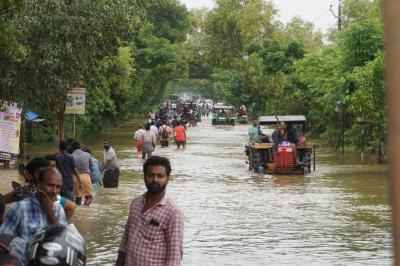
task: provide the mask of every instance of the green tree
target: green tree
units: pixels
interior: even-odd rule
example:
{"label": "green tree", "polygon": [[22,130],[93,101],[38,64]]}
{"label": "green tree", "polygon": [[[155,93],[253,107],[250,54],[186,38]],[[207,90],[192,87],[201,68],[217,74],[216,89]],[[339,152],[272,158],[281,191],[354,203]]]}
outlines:
{"label": "green tree", "polygon": [[[16,65],[17,73],[15,79],[19,81],[20,95],[21,100],[26,106],[41,109],[45,112],[52,112],[51,116],[58,140],[64,137],[65,112],[67,93],[73,87],[82,85],[85,78],[101,61],[104,57],[117,54],[118,44],[124,39],[131,37],[136,25],[131,22],[136,20],[132,8],[118,1],[111,3],[104,1],[89,2],[85,1],[36,1],[32,0],[26,2],[26,13],[16,18],[24,37],[22,42],[27,49],[27,54],[24,60]],[[27,99],[28,91],[31,96]]]}
{"label": "green tree", "polygon": [[15,94],[14,87],[15,83],[12,78],[13,72],[13,68],[11,66],[24,58],[26,50],[19,40],[21,36],[21,33],[18,27],[14,20],[15,16],[23,12],[24,9],[23,0],[4,0],[0,2],[0,89],[0,99],[15,99]]}
{"label": "green tree", "polygon": [[207,46],[206,55],[211,65],[221,68],[231,68],[235,60],[242,58],[245,54],[245,48],[252,43],[261,43],[263,39],[268,38],[274,30],[275,25],[273,18],[276,11],[271,4],[260,0],[218,0],[216,8],[209,12],[204,23],[204,31],[209,36]]}
{"label": "green tree", "polygon": [[143,19],[149,23],[153,24],[154,28],[154,33],[156,37],[160,38],[164,38],[168,40],[172,43],[178,43],[182,42],[186,40],[186,35],[190,27],[189,13],[185,5],[181,4],[178,0],[138,0],[139,6],[142,7],[144,14]]}

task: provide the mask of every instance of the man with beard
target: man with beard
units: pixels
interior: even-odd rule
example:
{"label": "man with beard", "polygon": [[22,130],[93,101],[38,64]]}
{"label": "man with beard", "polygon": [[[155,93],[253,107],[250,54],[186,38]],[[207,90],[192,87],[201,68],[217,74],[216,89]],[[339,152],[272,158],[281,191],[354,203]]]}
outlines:
{"label": "man with beard", "polygon": [[104,161],[102,166],[101,167],[100,171],[103,172],[104,170],[103,184],[104,188],[113,188],[118,187],[119,179],[119,168],[117,159],[116,154],[114,150],[111,146],[111,143],[109,139],[105,139],[103,147],[104,147]]}
{"label": "man with beard", "polygon": [[130,210],[123,237],[120,246],[116,266],[129,265],[154,266],[175,266],[180,264],[183,253],[183,216],[181,212],[167,196],[165,190],[168,183],[171,170],[170,162],[167,158],[156,156],[152,156],[143,164],[144,180],[148,192],[132,200]]}
{"label": "man with beard", "polygon": [[39,171],[37,183],[37,192],[27,199],[15,203],[10,208],[6,214],[1,228],[0,229],[0,234],[8,234],[14,236],[15,238],[10,244],[11,251],[17,256],[20,261],[21,265],[25,265],[25,249],[26,245],[38,231],[51,224],[61,223],[62,224],[67,224],[66,215],[60,203],[56,200],[61,188],[62,181],[62,177],[59,171],[52,167],[45,167]]}

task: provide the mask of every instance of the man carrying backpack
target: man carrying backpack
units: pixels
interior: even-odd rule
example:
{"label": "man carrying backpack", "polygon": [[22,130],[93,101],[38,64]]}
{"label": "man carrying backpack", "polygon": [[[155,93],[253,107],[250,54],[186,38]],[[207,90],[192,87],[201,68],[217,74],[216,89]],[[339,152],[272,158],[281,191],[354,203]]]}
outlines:
{"label": "man carrying backpack", "polygon": [[171,128],[167,125],[166,124],[164,120],[162,123],[162,124],[159,129],[159,134],[161,147],[168,147],[169,143],[169,137],[171,132]]}

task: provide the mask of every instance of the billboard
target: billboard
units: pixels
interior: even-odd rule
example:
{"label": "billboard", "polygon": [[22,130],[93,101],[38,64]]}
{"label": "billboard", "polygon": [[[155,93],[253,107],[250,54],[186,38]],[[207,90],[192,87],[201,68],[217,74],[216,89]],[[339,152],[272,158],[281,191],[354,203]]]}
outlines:
{"label": "billboard", "polygon": [[21,113],[22,109],[18,107],[16,103],[7,102],[3,102],[2,106],[0,109],[0,158],[6,160],[11,158],[11,154],[19,154],[19,142],[20,138],[21,118]]}
{"label": "billboard", "polygon": [[84,88],[73,88],[72,90],[68,92],[67,97],[67,102],[66,107],[65,114],[85,114],[85,99],[86,89]]}

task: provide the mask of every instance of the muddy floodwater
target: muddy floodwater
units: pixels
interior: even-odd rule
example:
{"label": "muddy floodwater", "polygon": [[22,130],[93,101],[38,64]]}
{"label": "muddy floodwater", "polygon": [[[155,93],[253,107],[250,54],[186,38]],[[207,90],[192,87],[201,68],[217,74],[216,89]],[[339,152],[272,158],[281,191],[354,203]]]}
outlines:
{"label": "muddy floodwater", "polygon": [[[391,224],[386,166],[360,163],[356,155],[349,155],[344,158],[320,144],[317,150],[316,171],[306,176],[273,176],[256,174],[247,170],[244,153],[247,125],[225,126],[211,126],[211,119],[204,119],[197,127],[188,129],[188,145],[185,151],[177,151],[175,147],[161,148],[157,146],[154,154],[165,156],[171,159],[173,171],[167,190],[185,215],[184,254],[182,265],[198,266],[213,265],[392,265],[392,251]],[[130,201],[145,191],[141,172],[143,160],[135,151],[132,136],[138,124],[126,123],[105,137],[110,137],[120,161],[121,170],[120,185],[118,189],[102,189],[96,194],[92,207],[78,207],[72,221],[85,237],[88,255],[88,265],[114,265],[118,248],[127,218]],[[3,193],[11,189],[10,181],[18,178],[16,170],[0,170],[0,186]],[[102,137],[84,144],[91,148],[97,158],[102,161]],[[43,155],[57,151],[53,146],[29,148],[32,155]]]}

